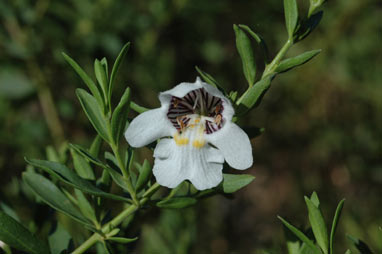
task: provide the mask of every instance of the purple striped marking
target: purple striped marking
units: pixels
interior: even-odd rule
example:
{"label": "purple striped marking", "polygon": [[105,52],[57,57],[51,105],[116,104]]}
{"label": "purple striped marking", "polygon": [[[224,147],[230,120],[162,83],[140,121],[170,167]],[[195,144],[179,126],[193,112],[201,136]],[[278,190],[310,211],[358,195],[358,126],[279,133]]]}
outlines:
{"label": "purple striped marking", "polygon": [[222,113],[224,109],[221,99],[212,95],[211,95],[202,88],[191,91],[183,97],[181,98],[173,96],[172,97],[169,109],[167,113],[167,117],[171,122],[174,127],[180,132],[182,128],[187,126],[191,118],[187,115],[197,114],[214,118],[214,121],[206,120],[205,123],[205,133],[210,134],[222,128],[224,121],[222,117]]}

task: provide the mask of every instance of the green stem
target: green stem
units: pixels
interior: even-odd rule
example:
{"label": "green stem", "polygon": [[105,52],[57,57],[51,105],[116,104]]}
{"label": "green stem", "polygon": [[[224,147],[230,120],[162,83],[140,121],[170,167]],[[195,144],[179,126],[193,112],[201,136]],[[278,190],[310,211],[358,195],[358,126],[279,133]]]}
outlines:
{"label": "green stem", "polygon": [[[281,61],[284,57],[286,53],[290,48],[293,44],[293,39],[289,38],[280,50],[272,61],[271,63],[267,64],[261,78],[261,80],[270,75],[275,74],[275,71],[279,65]],[[250,86],[240,97],[236,102],[236,105],[240,105],[243,99],[250,90]]]}
{"label": "green stem", "polygon": [[[130,206],[124,210],[110,221],[110,222],[104,225],[101,230],[103,233],[107,233],[107,232],[110,228],[110,226],[115,227],[116,227],[120,224],[129,216],[134,213],[138,211],[140,206],[144,205],[155,192],[159,189],[160,185],[156,183],[150,187],[143,195],[143,197],[140,201],[138,206],[134,204]],[[103,239],[101,235],[95,233],[83,243],[76,249],[71,253],[73,254],[82,254],[99,241]]]}
{"label": "green stem", "polygon": [[280,50],[276,56],[272,61],[271,63],[267,65],[264,71],[261,79],[262,79],[267,76],[274,73],[281,61],[284,57],[286,53],[290,48],[293,44],[293,39],[289,38]]}
{"label": "green stem", "polygon": [[102,238],[101,237],[100,235],[95,233],[89,238],[80,246],[75,250],[71,253],[74,254],[79,254],[83,253],[98,241]]}
{"label": "green stem", "polygon": [[136,196],[136,193],[133,187],[131,180],[130,175],[120,154],[118,147],[119,146],[112,142],[111,147],[116,158],[123,175],[124,178],[126,182],[128,190],[135,204],[135,205],[139,206],[139,202]]}

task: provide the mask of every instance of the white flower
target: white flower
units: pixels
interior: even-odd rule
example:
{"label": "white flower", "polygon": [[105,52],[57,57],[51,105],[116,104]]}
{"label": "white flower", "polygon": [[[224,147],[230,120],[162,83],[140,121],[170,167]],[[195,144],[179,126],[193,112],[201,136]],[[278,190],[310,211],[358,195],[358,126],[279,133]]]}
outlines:
{"label": "white flower", "polygon": [[222,172],[224,160],[233,168],[242,170],[250,167],[253,163],[252,150],[249,138],[244,131],[231,121],[234,110],[229,100],[219,90],[197,78],[195,83],[182,83],[170,90],[160,93],[159,97],[161,104],[160,108],[147,111],[141,114],[132,121],[125,134],[125,138],[132,147],[142,147],[156,140],[161,138],[154,151],[155,160],[153,170],[156,179],[159,184],[173,189],[184,180],[189,180],[199,190],[209,189],[218,185],[223,179]]}

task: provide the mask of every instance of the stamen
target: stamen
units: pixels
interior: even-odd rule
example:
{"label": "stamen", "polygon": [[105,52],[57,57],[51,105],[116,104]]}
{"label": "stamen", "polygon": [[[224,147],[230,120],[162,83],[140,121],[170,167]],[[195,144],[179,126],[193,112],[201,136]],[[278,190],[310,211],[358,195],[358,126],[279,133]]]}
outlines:
{"label": "stamen", "polygon": [[186,117],[182,116],[178,116],[176,119],[180,127],[180,131],[184,130],[187,126],[186,125],[183,121],[183,119]]}
{"label": "stamen", "polygon": [[199,99],[199,95],[197,92],[196,96],[193,107],[194,111],[195,110]]}
{"label": "stamen", "polygon": [[214,121],[219,127],[220,124],[222,119],[222,115],[220,114],[219,114],[215,117]]}
{"label": "stamen", "polygon": [[179,101],[178,99],[174,98],[173,103],[174,108],[177,108]]}

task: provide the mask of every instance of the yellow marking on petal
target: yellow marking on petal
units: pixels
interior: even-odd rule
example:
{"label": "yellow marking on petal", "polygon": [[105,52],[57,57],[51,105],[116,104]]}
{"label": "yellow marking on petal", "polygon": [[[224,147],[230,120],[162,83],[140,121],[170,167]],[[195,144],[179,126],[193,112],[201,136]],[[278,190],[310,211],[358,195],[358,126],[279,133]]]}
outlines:
{"label": "yellow marking on petal", "polygon": [[174,135],[174,140],[177,146],[178,144],[178,146],[187,145],[189,143],[189,139],[187,138],[182,137],[177,134]]}
{"label": "yellow marking on petal", "polygon": [[194,140],[192,144],[193,146],[194,147],[199,149],[203,147],[204,147],[205,143],[204,141],[198,140]]}
{"label": "yellow marking on petal", "polygon": [[198,119],[195,119],[195,124],[201,123],[200,122],[200,118],[196,118]]}

